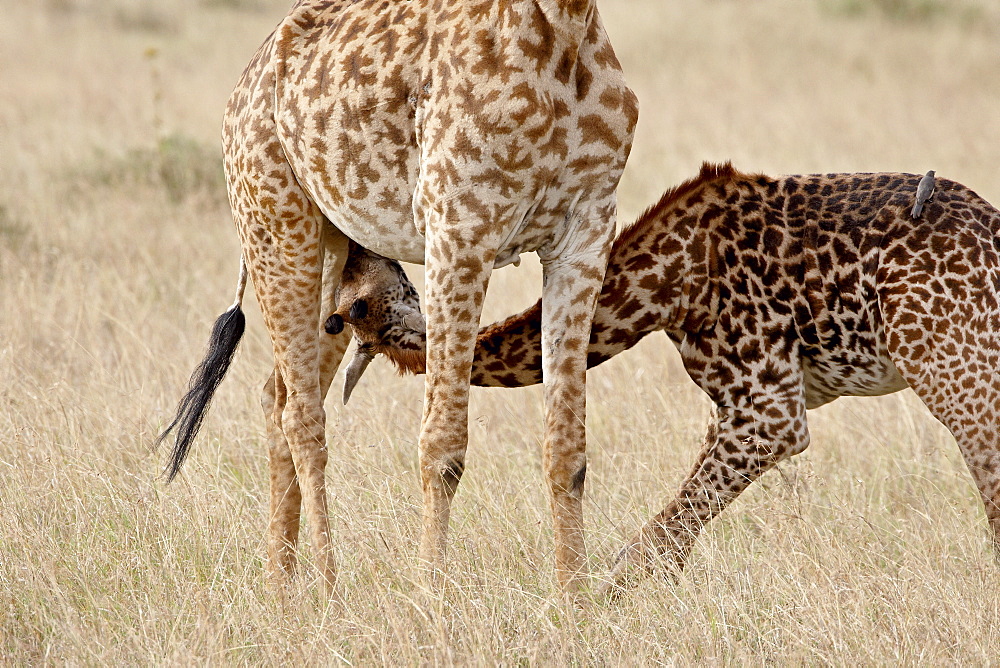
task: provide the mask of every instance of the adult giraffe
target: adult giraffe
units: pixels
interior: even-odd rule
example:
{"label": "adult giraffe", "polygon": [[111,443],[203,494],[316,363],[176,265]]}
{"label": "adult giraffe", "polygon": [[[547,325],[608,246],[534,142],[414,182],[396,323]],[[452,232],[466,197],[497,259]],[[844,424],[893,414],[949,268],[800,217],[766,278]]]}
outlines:
{"label": "adult giraffe", "polygon": [[615,191],[631,145],[638,107],[606,35],[593,0],[300,0],[256,53],[231,96],[224,118],[223,140],[228,191],[243,249],[236,303],[218,320],[207,358],[195,373],[168,432],[178,427],[168,473],[176,476],[243,330],[241,302],[248,270],[273,344],[275,369],[263,392],[270,456],[269,574],[282,581],[294,568],[300,509],[303,504],[316,560],[329,588],[336,582],[323,477],[326,463],[324,399],[349,339],[346,331],[330,338],[321,326],[347,256],[348,239],[387,257],[426,265],[427,374],[419,450],[423,503],[422,559],[435,569],[442,565],[450,505],[464,467],[470,370],[483,299],[492,269],[515,260],[520,252],[537,252],[544,266],[542,339],[545,352],[545,468],[551,492],[557,579],[566,590],[577,589],[584,575],[585,556],[581,502],[586,468],[584,420],[587,340],[615,226]]}

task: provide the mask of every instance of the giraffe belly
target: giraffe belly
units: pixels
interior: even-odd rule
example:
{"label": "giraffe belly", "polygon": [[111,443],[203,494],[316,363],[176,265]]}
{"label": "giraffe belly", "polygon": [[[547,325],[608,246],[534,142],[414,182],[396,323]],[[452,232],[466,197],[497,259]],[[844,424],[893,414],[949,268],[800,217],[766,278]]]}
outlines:
{"label": "giraffe belly", "polygon": [[807,408],[815,408],[842,396],[879,396],[905,389],[908,385],[887,355],[879,355],[870,351],[841,349],[836,351],[826,351],[803,358],[802,368]]}
{"label": "giraffe belly", "polygon": [[345,206],[336,206],[320,193],[314,200],[327,218],[341,231],[363,247],[383,256],[415,264],[423,264],[425,239],[416,226],[411,212],[394,210],[383,207],[378,201],[366,200],[352,202]]}
{"label": "giraffe belly", "polygon": [[[586,198],[567,195],[562,187],[546,198],[544,187],[541,196],[515,203],[512,215],[505,220],[495,221],[500,227],[500,243],[496,250],[496,268],[519,263],[521,253],[537,252],[544,262],[549,256],[558,256],[566,240],[582,225],[614,225],[614,218],[595,220],[584,219],[581,214],[588,202]],[[317,205],[334,226],[363,247],[386,257],[415,264],[424,264],[425,222],[417,219],[410,210],[399,211],[385,208],[380,201],[351,202],[348,206],[337,206],[320,192],[313,198]],[[555,199],[551,211],[546,205]]]}
{"label": "giraffe belly", "polygon": [[[500,218],[491,221],[495,226],[498,264],[512,263],[518,254],[552,249],[557,256],[563,239],[574,236],[580,226],[614,227],[614,210],[594,220],[594,202],[606,200],[613,191],[625,162],[613,165],[591,158],[592,148],[568,141],[568,155],[537,156],[531,170],[500,177],[488,176],[495,157],[458,175],[453,181],[429,185],[425,173],[441,163],[442,155],[427,152],[416,139],[422,119],[424,134],[432,121],[380,108],[364,96],[345,95],[334,103],[298,101],[306,110],[297,114],[284,113],[278,100],[278,138],[298,182],[331,223],[360,245],[386,257],[423,265],[427,213],[453,198],[463,198],[472,190],[489,211],[503,212]],[[589,109],[583,105],[571,116],[552,127],[567,133]],[[330,133],[326,129],[351,125],[355,130],[351,135]],[[384,140],[389,135],[409,138],[401,145]],[[498,153],[504,142],[498,140],[495,145]],[[528,146],[517,138],[514,144]],[[437,128],[446,124],[435,119]],[[516,180],[516,189],[507,185]]]}

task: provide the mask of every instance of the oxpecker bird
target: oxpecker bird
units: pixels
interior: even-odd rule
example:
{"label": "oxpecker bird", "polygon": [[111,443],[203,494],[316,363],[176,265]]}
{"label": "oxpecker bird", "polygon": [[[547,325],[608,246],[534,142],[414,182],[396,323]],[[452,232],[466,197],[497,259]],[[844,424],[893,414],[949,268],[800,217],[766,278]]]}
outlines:
{"label": "oxpecker bird", "polygon": [[932,197],[935,186],[935,171],[930,169],[920,181],[917,189],[916,200],[910,216],[914,219],[918,218],[921,214],[924,204]]}

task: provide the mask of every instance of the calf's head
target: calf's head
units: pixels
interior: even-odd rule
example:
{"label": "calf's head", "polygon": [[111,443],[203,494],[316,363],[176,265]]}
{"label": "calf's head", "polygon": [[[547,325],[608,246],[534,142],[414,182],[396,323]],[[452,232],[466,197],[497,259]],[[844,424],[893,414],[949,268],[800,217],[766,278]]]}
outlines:
{"label": "calf's head", "polygon": [[325,329],[329,334],[339,334],[346,324],[351,325],[356,351],[346,371],[344,394],[345,404],[368,365],[377,354],[384,354],[402,373],[423,371],[425,364],[425,346],[426,324],[420,310],[418,294],[399,263],[367,250],[352,242],[339,286],[335,295],[336,311],[326,320]]}

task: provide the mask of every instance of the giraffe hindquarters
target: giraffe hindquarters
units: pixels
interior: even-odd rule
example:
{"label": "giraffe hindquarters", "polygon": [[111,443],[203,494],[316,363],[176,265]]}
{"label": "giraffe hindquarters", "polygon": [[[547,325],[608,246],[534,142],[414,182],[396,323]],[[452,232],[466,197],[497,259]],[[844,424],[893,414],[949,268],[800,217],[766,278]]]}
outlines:
{"label": "giraffe hindquarters", "polygon": [[809,442],[804,401],[800,392],[790,396],[774,397],[763,394],[753,396],[753,410],[742,410],[719,406],[714,409],[702,449],[693,468],[668,506],[643,526],[619,552],[602,593],[615,595],[632,586],[661,562],[675,573],[682,569],[697,537],[705,526],[753,482],[781,461],[804,450]]}
{"label": "giraffe hindquarters", "polygon": [[331,545],[324,476],[327,459],[323,397],[345,340],[330,341],[321,328],[324,297],[332,298],[334,285],[324,290],[324,280],[341,270],[347,240],[328,221],[302,187],[288,163],[275,120],[275,41],[266,40],[241,78],[228,102],[223,125],[223,151],[228,195],[246,263],[272,344],[275,363],[274,383],[262,398],[268,418],[268,438],[271,455],[272,477],[269,552],[279,558],[268,570],[283,578],[294,564],[294,554],[289,548],[296,538],[299,506],[304,507],[314,559],[329,592],[333,594],[336,569]]}

